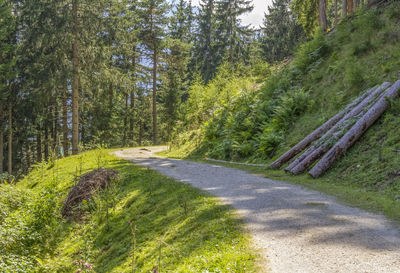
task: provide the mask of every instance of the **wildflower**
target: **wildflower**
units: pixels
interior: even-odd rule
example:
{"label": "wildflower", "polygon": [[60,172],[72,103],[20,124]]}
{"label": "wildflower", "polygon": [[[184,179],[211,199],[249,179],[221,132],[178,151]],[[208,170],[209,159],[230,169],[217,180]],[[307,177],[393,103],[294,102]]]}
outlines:
{"label": "wildflower", "polygon": [[87,268],[90,269],[92,268],[92,265],[87,262],[83,265]]}

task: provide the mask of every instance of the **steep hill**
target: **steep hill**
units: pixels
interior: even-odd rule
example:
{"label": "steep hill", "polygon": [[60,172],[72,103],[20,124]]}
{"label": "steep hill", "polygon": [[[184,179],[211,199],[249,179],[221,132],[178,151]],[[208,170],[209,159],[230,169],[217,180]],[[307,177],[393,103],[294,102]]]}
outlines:
{"label": "steep hill", "polygon": [[[224,85],[212,105],[208,109],[210,114],[202,125],[181,135],[171,144],[172,148],[170,155],[210,157],[217,159],[263,163],[268,164],[290,148],[324,122],[337,113],[366,89],[386,81],[394,82],[400,78],[400,11],[398,2],[384,8],[358,11],[355,15],[339,23],[333,30],[326,34],[320,32],[316,33],[313,39],[300,47],[292,61],[275,71],[271,68],[271,73],[259,89],[252,88],[251,82],[255,79],[247,79],[250,83],[244,87]],[[377,193],[391,199],[387,206],[399,205],[400,195],[400,100],[393,100],[385,113],[367,132],[319,181],[348,186]],[[282,171],[267,171],[269,175],[287,177]],[[219,82],[218,78],[204,88],[203,94]],[[224,92],[229,94],[229,87],[233,97],[222,99]],[[304,174],[296,180],[309,180]],[[385,211],[385,204],[380,210]]]}
{"label": "steep hill", "polygon": [[[16,185],[0,184],[0,272],[173,272],[255,272],[255,256],[248,245],[249,241],[241,227],[240,221],[232,215],[228,206],[217,204],[214,198],[201,191],[163,176],[151,170],[135,166],[112,155],[110,150],[94,150],[83,154],[39,165]],[[73,212],[80,212],[70,219],[62,217],[64,203],[72,187],[91,177],[85,174],[99,168],[114,169],[118,174],[118,178],[114,177],[106,188],[101,191],[97,190],[89,199],[78,203]],[[82,200],[82,189],[86,196],[92,188],[81,188],[80,194],[68,196],[75,200]],[[99,179],[100,171],[94,179]]]}

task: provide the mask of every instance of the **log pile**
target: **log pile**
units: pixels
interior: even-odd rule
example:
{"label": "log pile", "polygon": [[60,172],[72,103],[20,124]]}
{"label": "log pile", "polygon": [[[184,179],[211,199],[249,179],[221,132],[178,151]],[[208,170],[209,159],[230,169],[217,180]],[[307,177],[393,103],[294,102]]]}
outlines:
{"label": "log pile", "polygon": [[[319,127],[271,164],[270,167],[275,169],[280,167],[294,158],[295,158],[284,170],[293,174],[299,174],[303,172],[319,159],[320,159],[309,172],[312,177],[316,178],[322,175],[332,164],[337,159],[350,147],[354,144],[354,143],[385,111],[389,104],[388,99],[393,99],[397,97],[400,86],[400,80],[393,84],[386,82],[379,86],[369,89],[351,103],[343,110]],[[309,148],[296,158],[295,157],[307,147]]]}

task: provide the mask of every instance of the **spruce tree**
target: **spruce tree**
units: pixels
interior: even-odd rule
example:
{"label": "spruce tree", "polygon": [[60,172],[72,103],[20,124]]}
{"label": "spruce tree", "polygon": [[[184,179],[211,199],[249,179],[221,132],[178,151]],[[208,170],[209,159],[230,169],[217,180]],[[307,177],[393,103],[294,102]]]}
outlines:
{"label": "spruce tree", "polygon": [[166,14],[168,7],[168,5],[165,0],[145,0],[140,3],[141,27],[141,38],[148,51],[152,66],[151,70],[152,78],[152,110],[153,132],[153,145],[157,145],[158,141],[158,132],[157,109],[157,84],[159,63],[161,52],[163,48],[163,38],[165,35],[165,27],[167,23]]}
{"label": "spruce tree", "polygon": [[268,13],[264,14],[264,20],[261,35],[261,44],[264,54],[266,60],[271,63],[278,62],[289,56],[298,43],[305,39],[305,34],[301,26],[297,23],[297,19],[290,9],[291,0],[274,0],[268,9]]}
{"label": "spruce tree", "polygon": [[15,90],[13,87],[16,75],[16,58],[15,54],[16,50],[16,19],[12,10],[13,7],[9,1],[5,0],[0,0],[0,122],[1,120],[0,129],[0,173],[3,173],[3,152],[4,138],[3,134],[4,128],[4,120],[8,118],[8,141],[7,139],[8,147],[8,174],[12,175],[12,155],[13,151],[12,147],[13,141],[13,128],[12,119],[13,105],[16,97]]}
{"label": "spruce tree", "polygon": [[253,10],[252,1],[246,0],[220,0],[217,4],[217,18],[218,26],[217,34],[219,54],[219,59],[225,55],[227,56],[227,61],[232,64],[236,64],[245,61],[245,49],[251,33],[249,26],[245,26],[241,24],[240,16],[250,12]]}
{"label": "spruce tree", "polygon": [[217,58],[216,41],[216,27],[215,4],[215,0],[203,0],[200,3],[200,9],[198,18],[198,37],[195,43],[193,65],[191,66],[198,69],[201,74],[204,81],[207,82],[213,78],[217,69],[217,68],[221,61]]}
{"label": "spruce tree", "polygon": [[170,19],[168,38],[166,38],[164,58],[165,66],[161,74],[161,78],[162,84],[160,100],[163,106],[163,111],[162,120],[165,125],[166,130],[164,139],[170,141],[171,139],[172,131],[178,119],[180,105],[183,94],[188,87],[188,66],[190,55],[190,50],[192,46],[190,42],[193,34],[190,32],[192,25],[192,8],[190,3],[186,3],[184,0],[180,0],[173,11],[173,14]]}

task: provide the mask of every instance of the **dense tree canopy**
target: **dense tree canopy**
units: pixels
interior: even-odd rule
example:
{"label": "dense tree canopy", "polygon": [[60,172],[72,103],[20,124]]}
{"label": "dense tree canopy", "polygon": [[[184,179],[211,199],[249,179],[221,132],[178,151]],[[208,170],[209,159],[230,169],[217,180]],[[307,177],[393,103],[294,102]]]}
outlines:
{"label": "dense tree canopy", "polygon": [[[0,0],[0,158],[0,170],[19,175],[36,162],[53,159],[57,155],[75,153],[95,145],[118,146],[164,143],[171,140],[179,125],[188,124],[187,101],[193,103],[196,87],[210,82],[218,75],[261,75],[269,72],[267,63],[280,62],[291,55],[298,42],[305,38],[304,32],[311,35],[319,24],[326,29],[332,27],[337,22],[338,10],[344,10],[343,4],[336,1],[296,0],[274,1],[265,16],[264,24],[260,30],[243,24],[240,18],[254,9],[250,0],[202,0],[199,7],[194,7],[191,2],[182,0],[172,3],[165,0],[100,0],[96,1],[80,0],[34,0],[26,1]],[[346,14],[353,12],[361,3],[348,0],[346,4]]]}

